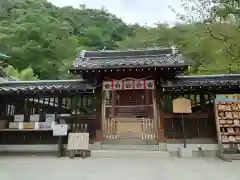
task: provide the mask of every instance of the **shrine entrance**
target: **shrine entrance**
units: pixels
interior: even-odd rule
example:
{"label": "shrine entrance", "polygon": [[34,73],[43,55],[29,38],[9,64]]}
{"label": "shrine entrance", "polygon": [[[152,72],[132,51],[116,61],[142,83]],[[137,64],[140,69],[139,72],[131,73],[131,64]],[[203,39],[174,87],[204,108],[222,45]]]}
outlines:
{"label": "shrine entrance", "polygon": [[128,78],[120,80],[104,81],[103,84],[102,125],[103,130],[105,139],[109,139],[113,140],[120,139],[131,139],[148,140],[152,140],[156,139],[157,135],[157,118],[155,104],[155,86],[153,80],[137,79],[133,79]]}

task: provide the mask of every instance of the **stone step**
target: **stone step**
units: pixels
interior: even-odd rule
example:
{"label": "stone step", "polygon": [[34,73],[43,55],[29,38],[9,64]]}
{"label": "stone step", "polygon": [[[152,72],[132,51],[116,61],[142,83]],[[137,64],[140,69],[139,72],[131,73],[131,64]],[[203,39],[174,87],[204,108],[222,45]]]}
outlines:
{"label": "stone step", "polygon": [[164,158],[169,157],[169,156],[168,152],[160,151],[147,151],[133,150],[135,151],[129,150],[94,150],[91,152],[91,156],[94,158]]}
{"label": "stone step", "polygon": [[117,145],[103,144],[102,147],[103,150],[134,150],[149,151],[159,151],[159,146],[157,145]]}
{"label": "stone step", "polygon": [[155,139],[148,140],[146,139],[141,139],[131,138],[127,138],[125,139],[111,139],[105,140],[104,139],[103,144],[109,144],[124,145],[157,145],[158,143],[159,142]]}

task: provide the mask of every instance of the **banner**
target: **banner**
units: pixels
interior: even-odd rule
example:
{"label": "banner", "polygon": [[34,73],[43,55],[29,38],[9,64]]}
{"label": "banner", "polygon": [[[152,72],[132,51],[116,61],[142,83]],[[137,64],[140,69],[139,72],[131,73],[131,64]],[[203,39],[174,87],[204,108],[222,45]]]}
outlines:
{"label": "banner", "polygon": [[103,81],[103,90],[124,90],[141,89],[153,89],[155,88],[155,84],[154,80],[136,79],[127,79],[123,80],[117,80],[107,81]]}

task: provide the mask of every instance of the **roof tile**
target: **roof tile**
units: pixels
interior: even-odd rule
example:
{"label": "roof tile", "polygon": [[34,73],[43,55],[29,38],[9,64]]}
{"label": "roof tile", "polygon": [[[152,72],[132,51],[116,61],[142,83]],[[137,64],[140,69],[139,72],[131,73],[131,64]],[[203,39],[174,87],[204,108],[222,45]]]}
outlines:
{"label": "roof tile", "polygon": [[175,78],[177,79],[172,80],[171,83],[167,83],[162,85],[161,86],[165,88],[172,87],[189,87],[212,86],[240,86],[240,74],[233,74],[231,75],[215,75],[197,76],[179,76]]}
{"label": "roof tile", "polygon": [[71,91],[90,91],[94,89],[94,87],[90,84],[84,81],[78,80],[57,80],[53,81],[24,81],[6,82],[0,83],[0,93],[8,92],[25,91],[50,91],[54,90]]}
{"label": "roof tile", "polygon": [[122,68],[120,67],[134,66],[138,67],[145,66],[155,66],[157,67],[165,65],[174,65],[179,64],[184,65],[184,58],[180,55],[182,54],[174,54],[172,53],[172,49],[168,48],[162,48],[164,49],[145,50],[123,51],[110,51],[88,52],[90,51],[82,52],[81,54],[76,60],[74,63],[74,67],[78,69],[102,69],[112,67],[117,67]]}

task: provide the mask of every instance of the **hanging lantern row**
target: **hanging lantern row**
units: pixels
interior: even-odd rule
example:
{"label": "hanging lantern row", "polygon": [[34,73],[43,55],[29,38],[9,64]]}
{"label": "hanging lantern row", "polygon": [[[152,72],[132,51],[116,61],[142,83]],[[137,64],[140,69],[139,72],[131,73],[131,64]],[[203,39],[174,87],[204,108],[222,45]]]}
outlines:
{"label": "hanging lantern row", "polygon": [[137,68],[127,68],[111,69],[98,69],[86,70],[88,69],[84,70],[81,69],[77,70],[69,70],[68,73],[73,73],[75,74],[83,72],[129,72],[136,71],[134,72],[149,71],[153,71],[162,70],[160,71],[167,70],[179,70],[183,71],[184,69],[183,67],[179,68],[173,67],[169,68],[170,67],[166,68],[139,68],[141,69]]}

